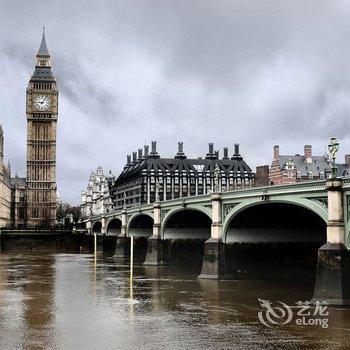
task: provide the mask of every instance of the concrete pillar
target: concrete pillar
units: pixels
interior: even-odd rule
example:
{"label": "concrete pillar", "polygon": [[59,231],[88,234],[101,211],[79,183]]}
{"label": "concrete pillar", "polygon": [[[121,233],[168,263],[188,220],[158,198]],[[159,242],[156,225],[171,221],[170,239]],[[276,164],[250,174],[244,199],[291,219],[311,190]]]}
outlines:
{"label": "concrete pillar", "polygon": [[153,231],[153,235],[148,238],[148,242],[146,258],[144,264],[145,265],[161,265],[163,262],[163,258],[162,254],[163,252],[164,240],[161,239],[161,206],[159,202],[155,202],[153,205],[153,214],[154,220]]}
{"label": "concrete pillar", "polygon": [[127,232],[127,211],[124,209],[122,212],[122,219],[121,234],[117,236],[116,245],[116,247],[114,257],[123,258],[128,258],[130,255],[130,237],[128,237]]}
{"label": "concrete pillar", "polygon": [[212,209],[212,215],[211,238],[205,242],[204,247],[204,254],[203,259],[202,270],[199,278],[215,279],[219,279],[225,276],[225,246],[222,240],[223,235],[222,226],[222,202],[220,193],[211,193]]}
{"label": "concrete pillar", "polygon": [[332,305],[350,305],[350,256],[349,251],[345,245],[344,214],[342,183],[342,179],[334,179],[326,182],[326,188],[328,192],[328,212],[327,235],[327,243],[320,248],[318,252],[318,262],[317,275],[313,299],[314,302],[319,301],[325,301]]}

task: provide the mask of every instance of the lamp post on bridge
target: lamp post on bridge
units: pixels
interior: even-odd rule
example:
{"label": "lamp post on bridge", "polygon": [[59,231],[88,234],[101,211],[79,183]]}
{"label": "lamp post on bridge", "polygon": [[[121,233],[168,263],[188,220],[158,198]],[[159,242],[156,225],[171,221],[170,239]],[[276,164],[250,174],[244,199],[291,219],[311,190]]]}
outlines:
{"label": "lamp post on bridge", "polygon": [[339,143],[337,139],[333,136],[332,136],[330,141],[328,145],[328,149],[331,156],[332,162],[332,179],[335,179],[337,176],[337,169],[335,161],[336,159],[336,155],[339,149]]}
{"label": "lamp post on bridge", "polygon": [[332,159],[332,177],[326,181],[326,186],[328,202],[327,241],[318,251],[318,264],[317,275],[313,299],[315,302],[320,301],[325,301],[333,305],[350,305],[350,285],[347,278],[350,274],[350,251],[346,244],[344,214],[344,203],[343,182],[341,177],[337,179],[336,154],[339,149],[339,143],[333,135],[328,145],[328,149]]}

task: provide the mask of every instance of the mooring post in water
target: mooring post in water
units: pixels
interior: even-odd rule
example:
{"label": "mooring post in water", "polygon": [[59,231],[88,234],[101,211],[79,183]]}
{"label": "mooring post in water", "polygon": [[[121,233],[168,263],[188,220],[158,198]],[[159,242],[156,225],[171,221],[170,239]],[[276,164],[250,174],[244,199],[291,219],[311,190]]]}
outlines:
{"label": "mooring post in water", "polygon": [[95,232],[94,234],[94,258],[96,261],[97,257],[97,236]]}
{"label": "mooring post in water", "polygon": [[132,235],[130,238],[130,299],[133,299],[133,242],[134,238]]}

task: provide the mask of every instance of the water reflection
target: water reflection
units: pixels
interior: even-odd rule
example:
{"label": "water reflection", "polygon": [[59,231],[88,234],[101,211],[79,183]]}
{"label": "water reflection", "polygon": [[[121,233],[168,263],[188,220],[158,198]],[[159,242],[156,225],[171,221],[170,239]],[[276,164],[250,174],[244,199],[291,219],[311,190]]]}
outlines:
{"label": "water reflection", "polygon": [[197,349],[346,349],[350,340],[350,309],[330,309],[329,330],[318,327],[289,325],[267,328],[258,321],[257,314],[260,309],[257,298],[280,300],[292,305],[295,301],[308,299],[312,296],[313,282],[311,278],[301,281],[295,280],[228,281],[200,280],[195,278],[199,273],[198,268],[168,267],[145,267],[135,264],[131,282],[129,264],[123,264],[116,259],[98,257],[96,261],[92,255],[46,254],[0,254],[0,349]]}

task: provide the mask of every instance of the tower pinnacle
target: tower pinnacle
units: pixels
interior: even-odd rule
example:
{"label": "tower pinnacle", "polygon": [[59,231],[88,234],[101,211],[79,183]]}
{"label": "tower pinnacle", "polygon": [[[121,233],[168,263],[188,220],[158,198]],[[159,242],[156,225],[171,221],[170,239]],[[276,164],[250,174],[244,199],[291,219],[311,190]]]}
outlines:
{"label": "tower pinnacle", "polygon": [[40,46],[36,55],[36,66],[39,67],[51,67],[51,59],[50,54],[47,47],[45,33],[45,27],[43,27],[42,37]]}
{"label": "tower pinnacle", "polygon": [[37,56],[50,56],[50,54],[47,47],[45,33],[45,28],[43,25],[43,30],[41,43],[39,49],[37,53]]}

